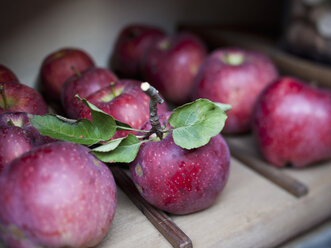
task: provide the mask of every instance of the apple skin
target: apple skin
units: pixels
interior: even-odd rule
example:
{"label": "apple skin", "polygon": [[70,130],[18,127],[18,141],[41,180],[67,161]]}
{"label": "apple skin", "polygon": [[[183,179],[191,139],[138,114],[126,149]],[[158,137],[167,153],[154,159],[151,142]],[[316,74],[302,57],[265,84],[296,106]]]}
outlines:
{"label": "apple skin", "polygon": [[[149,118],[149,98],[140,88],[141,82],[133,80],[119,80],[112,86],[106,87],[85,98],[90,102],[119,121],[129,124],[132,128],[139,129]],[[81,107],[78,117],[79,120],[83,118],[92,120],[90,110],[85,105]],[[117,131],[113,138],[125,137],[128,133],[137,133],[132,131]],[[166,103],[157,106],[160,114],[168,110]],[[114,98],[113,92],[117,95]]]}
{"label": "apple skin", "polygon": [[255,107],[252,122],[254,134],[265,159],[277,167],[283,167],[290,163],[295,167],[305,167],[313,163],[331,158],[331,91],[310,86],[295,78],[287,77],[282,77],[263,91]]}
{"label": "apple skin", "polygon": [[92,67],[81,73],[81,76],[75,75],[71,76],[65,83],[62,88],[61,93],[61,101],[64,108],[68,117],[75,119],[77,118],[81,103],[75,96],[77,93],[81,98],[85,98],[102,88],[109,86],[113,82],[119,81],[118,80],[117,76],[113,73],[106,69],[101,68]]}
{"label": "apple skin", "polygon": [[[227,49],[220,49],[213,52],[205,61],[201,67],[195,79],[193,93],[193,99],[206,98],[212,101],[226,103],[231,105],[232,109],[227,112],[228,118],[222,132],[233,134],[246,132],[250,130],[251,117],[254,105],[259,94],[265,87],[277,79],[278,75],[277,70],[271,61],[265,56],[257,52],[249,51],[236,48],[229,48]],[[237,55],[242,56],[243,62],[234,65],[227,61],[228,55]]]}
{"label": "apple skin", "polygon": [[6,97],[8,105],[5,109],[3,98],[0,94],[0,113],[11,112],[15,111],[20,112],[26,112],[32,114],[39,115],[43,115],[48,113],[48,108],[44,100],[40,94],[35,90],[23,84],[18,83],[14,82],[0,82],[0,86],[4,87]]}
{"label": "apple skin", "polygon": [[47,56],[44,60],[41,67],[41,83],[44,91],[48,98],[53,100],[60,101],[61,90],[63,85],[68,78],[75,74],[72,68],[73,66],[77,71],[82,72],[86,70],[90,67],[94,66],[94,62],[90,56],[86,52],[79,49],[73,48],[63,48],[56,51]]}
{"label": "apple skin", "polygon": [[191,93],[195,77],[199,68],[206,56],[206,50],[204,44],[194,35],[186,33],[181,33],[175,36],[168,36],[158,40],[146,53],[142,66],[142,72],[143,78],[154,86],[169,101],[175,104],[181,104],[188,101]]}
{"label": "apple skin", "polygon": [[113,54],[112,59],[112,66],[116,72],[118,72],[121,76],[129,78],[140,78],[140,69],[142,61],[146,51],[152,44],[165,35],[164,31],[156,27],[146,25],[134,24],[125,27],[120,33],[118,37],[115,45]]}
{"label": "apple skin", "polygon": [[111,172],[105,165],[90,154],[88,147],[66,142],[54,142],[34,149],[11,162],[0,175],[0,236],[9,247],[21,248],[42,247],[93,247],[101,241],[107,232],[114,217],[117,200],[116,195],[116,186]]}
{"label": "apple skin", "polygon": [[18,78],[16,76],[11,70],[3,65],[0,64],[0,82],[19,82]]}
{"label": "apple skin", "polygon": [[[220,134],[212,138],[208,144],[202,147],[190,150],[184,149],[176,145],[173,141],[172,134],[168,134],[163,140],[159,141],[143,143],[135,160],[130,165],[130,172],[133,180],[140,194],[151,204],[167,212],[175,214],[187,214],[202,210],[212,205],[223,190],[228,179],[230,168],[230,157],[229,148]],[[169,112],[160,115],[160,121],[162,126],[166,125],[168,119],[171,113]],[[151,126],[148,121],[142,128],[144,130],[150,130]]]}

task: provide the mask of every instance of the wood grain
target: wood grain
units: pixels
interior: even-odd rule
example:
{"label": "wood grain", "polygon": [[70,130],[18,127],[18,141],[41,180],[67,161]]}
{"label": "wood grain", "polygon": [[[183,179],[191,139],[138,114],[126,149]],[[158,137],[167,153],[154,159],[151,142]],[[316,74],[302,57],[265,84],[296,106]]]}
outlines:
{"label": "wood grain", "polygon": [[270,165],[259,158],[251,154],[244,149],[240,148],[231,142],[232,141],[227,140],[232,156],[234,157],[252,169],[287,191],[297,197],[301,197],[306,195],[308,193],[308,189],[306,185],[288,175],[284,173],[279,169]]}
{"label": "wood grain", "polygon": [[171,244],[174,248],[191,248],[193,247],[191,239],[177,226],[169,216],[162,211],[155,208],[149,204],[146,200],[141,197],[134,184],[127,174],[121,169],[115,165],[111,165],[110,168],[114,176],[116,183],[125,193],[129,198],[148,219],[159,231]]}

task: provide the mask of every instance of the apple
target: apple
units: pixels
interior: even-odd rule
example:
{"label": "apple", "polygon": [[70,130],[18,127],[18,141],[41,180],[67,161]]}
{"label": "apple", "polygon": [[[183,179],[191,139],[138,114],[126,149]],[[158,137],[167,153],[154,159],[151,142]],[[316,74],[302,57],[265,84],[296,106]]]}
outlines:
{"label": "apple", "polygon": [[111,172],[105,165],[89,153],[89,149],[81,145],[65,142],[55,142],[35,148],[12,161],[0,175],[0,236],[9,247],[21,248],[40,247],[51,247],[55,248],[66,247],[93,247],[101,241],[109,229],[115,213],[116,203],[116,186]]}
{"label": "apple", "polygon": [[0,64],[0,82],[19,82],[18,78],[16,76],[11,70],[3,65]]}
{"label": "apple", "polygon": [[94,66],[94,63],[91,57],[84,51],[79,49],[73,48],[63,48],[56,51],[47,56],[44,60],[41,67],[41,83],[44,91],[48,98],[56,101],[60,100],[61,89],[66,80],[76,72],[80,72],[84,71],[90,67]]}
{"label": "apple", "polygon": [[115,74],[106,69],[94,67],[91,67],[78,75],[74,75],[69,78],[65,83],[62,88],[61,93],[61,101],[67,115],[71,118],[76,119],[80,108],[80,104],[82,104],[75,96],[77,93],[81,98],[85,98],[102,88],[103,88],[118,80]]}
{"label": "apple", "polygon": [[243,133],[250,130],[250,122],[254,104],[258,96],[263,89],[277,78],[278,74],[277,70],[271,61],[265,56],[257,52],[244,50],[237,48],[228,48],[214,51],[205,61],[201,67],[195,79],[193,91],[193,99],[206,98],[216,102],[228,103],[232,106],[231,110],[227,112],[228,117],[223,130],[224,133]]}
{"label": "apple", "polygon": [[331,158],[331,90],[317,88],[306,84],[298,79],[289,77],[284,77],[279,79],[263,91],[255,107],[252,122],[254,134],[265,159],[277,167],[283,167],[290,164],[296,167],[304,167],[313,163]]}
{"label": "apple", "polygon": [[49,137],[41,135],[38,130],[34,128],[31,124],[27,113],[23,112],[8,112],[0,114],[0,172],[14,159],[26,152],[37,146],[56,141]]}
{"label": "apple", "polygon": [[[158,141],[143,143],[136,158],[130,165],[130,172],[133,180],[139,192],[149,203],[167,212],[175,214],[187,214],[202,210],[212,205],[223,190],[228,178],[230,166],[230,155],[228,147],[221,135],[214,136],[207,145],[199,148],[188,150],[178,146],[173,142],[172,134],[168,134],[166,137]],[[164,126],[167,121],[167,117],[160,115],[160,121]],[[149,130],[152,125],[146,123],[142,129]],[[169,117],[169,113],[164,115]]]}
{"label": "apple", "polygon": [[16,111],[21,112],[25,112],[38,115],[43,115],[48,113],[48,108],[45,102],[40,94],[35,90],[23,84],[15,82],[0,82],[0,114],[2,113]]}
{"label": "apple", "polygon": [[[133,80],[119,80],[113,85],[104,88],[85,98],[90,102],[105,112],[111,115],[118,120],[129,124],[132,128],[139,129],[149,118],[149,97],[141,90],[140,86],[141,82]],[[79,120],[83,118],[92,120],[90,110],[86,106],[82,106],[78,115]],[[131,131],[117,131],[113,138],[125,137],[128,133],[136,133]],[[167,112],[167,105],[164,103],[159,106],[159,113]]]}
{"label": "apple", "polygon": [[152,84],[155,88],[159,90],[164,97],[169,101],[176,104],[181,104],[186,102],[190,98],[195,76],[206,55],[206,50],[204,44],[194,35],[186,33],[181,33],[175,36],[167,36],[154,43],[151,48],[147,50],[146,54],[142,63],[142,74],[144,79]]}
{"label": "apple", "polygon": [[51,137],[41,135],[39,131],[35,128],[32,125],[29,118],[27,113],[25,112],[8,112],[0,114],[0,128],[3,127],[9,127],[13,126],[21,128],[26,135],[30,138],[32,142],[35,146],[39,146],[48,143],[56,141],[55,139],[49,138]]}
{"label": "apple", "polygon": [[14,126],[10,127],[0,127],[0,174],[4,168],[14,159],[18,157],[24,153],[30,150],[34,147],[32,141],[24,131],[24,130],[18,127]]}
{"label": "apple", "polygon": [[125,77],[131,78],[140,77],[140,68],[142,59],[144,56],[146,51],[152,44],[165,35],[164,31],[158,28],[152,26],[144,25],[134,24],[125,27],[120,33],[116,41],[112,58],[112,66],[116,72]]}

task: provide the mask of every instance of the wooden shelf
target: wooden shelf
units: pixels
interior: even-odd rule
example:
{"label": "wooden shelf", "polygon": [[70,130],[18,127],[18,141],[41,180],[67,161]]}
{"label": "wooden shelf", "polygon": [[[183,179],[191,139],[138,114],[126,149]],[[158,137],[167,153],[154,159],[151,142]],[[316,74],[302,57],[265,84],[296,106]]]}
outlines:
{"label": "wooden shelf", "polygon": [[[275,246],[322,221],[331,216],[331,199],[330,195],[331,187],[331,162],[326,162],[303,170],[293,169],[282,169],[283,172],[304,183],[309,189],[309,193],[301,198],[296,197],[246,166],[232,157],[231,164],[231,172],[227,186],[214,205],[204,211],[184,216],[171,216],[175,222],[191,239],[194,247],[202,248],[215,247],[270,247]],[[111,229],[105,239],[97,248],[120,247],[141,247],[145,248],[152,247],[172,247],[157,230],[119,189],[118,205],[116,215]],[[240,136],[242,137],[230,138],[231,142],[241,146],[247,148],[259,158],[254,146],[252,136]]]}

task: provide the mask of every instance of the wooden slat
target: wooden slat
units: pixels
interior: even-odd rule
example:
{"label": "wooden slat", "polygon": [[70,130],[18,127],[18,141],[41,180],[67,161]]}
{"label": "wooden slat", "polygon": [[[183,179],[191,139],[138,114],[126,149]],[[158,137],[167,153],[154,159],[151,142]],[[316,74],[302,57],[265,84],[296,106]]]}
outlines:
{"label": "wooden slat", "polygon": [[301,197],[306,195],[308,193],[308,189],[306,185],[286,174],[277,168],[270,165],[263,161],[259,158],[251,154],[245,150],[240,148],[234,144],[233,144],[228,139],[228,143],[232,156],[234,157],[252,169],[287,191],[297,197]]}
{"label": "wooden slat", "polygon": [[148,219],[159,231],[171,244],[174,248],[191,248],[193,247],[191,239],[177,226],[169,216],[162,211],[155,208],[149,204],[146,200],[141,197],[134,184],[127,174],[123,171],[116,165],[111,165],[110,168],[114,176],[116,183],[125,193],[129,198]]}

